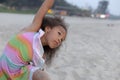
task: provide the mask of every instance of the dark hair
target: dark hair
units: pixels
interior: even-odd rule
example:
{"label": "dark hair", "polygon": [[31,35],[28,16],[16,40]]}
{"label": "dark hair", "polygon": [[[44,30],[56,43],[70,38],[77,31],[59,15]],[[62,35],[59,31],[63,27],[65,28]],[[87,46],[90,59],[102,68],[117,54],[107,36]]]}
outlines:
{"label": "dark hair", "polygon": [[[51,28],[58,26],[60,26],[64,28],[67,34],[67,26],[63,19],[60,17],[55,17],[57,16],[52,17],[48,16],[45,16],[42,23],[41,28],[44,32],[46,26],[49,26]],[[46,57],[46,64],[49,65],[50,65],[52,61],[54,56],[55,56],[56,52],[59,48],[61,46],[59,46],[56,48],[52,49],[48,46],[43,46],[44,50],[45,53],[44,53]]]}
{"label": "dark hair", "polygon": [[45,27],[48,26],[51,28],[58,26],[60,26],[64,28],[67,33],[67,27],[65,26],[67,26],[65,22],[63,21],[65,20],[60,17],[56,16],[52,17],[48,16],[45,16],[42,23],[41,28],[43,30],[45,30]]}

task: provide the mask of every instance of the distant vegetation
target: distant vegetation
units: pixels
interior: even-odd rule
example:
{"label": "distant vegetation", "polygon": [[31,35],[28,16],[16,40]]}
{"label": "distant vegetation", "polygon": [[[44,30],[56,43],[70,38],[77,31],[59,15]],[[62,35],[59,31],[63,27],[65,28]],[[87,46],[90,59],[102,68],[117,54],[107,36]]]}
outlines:
{"label": "distant vegetation", "polygon": [[[0,7],[0,12],[15,12],[20,13],[18,12],[25,13],[35,13],[40,6],[44,0],[0,0],[0,4],[1,2]],[[84,16],[90,16],[91,14],[91,10],[81,9],[74,5],[72,5],[68,3],[64,0],[55,0],[55,3],[52,8],[53,9],[59,10],[63,11],[61,10],[67,11],[67,15],[73,16],[71,15]]]}
{"label": "distant vegetation", "polygon": [[[36,13],[36,12],[43,2],[45,0],[0,0],[0,12],[4,12],[15,13],[28,13],[26,14],[31,13],[29,14],[34,13],[32,14]],[[69,3],[68,3],[64,0],[55,0],[55,2],[52,8],[52,10],[55,10],[52,12],[56,12],[53,14],[62,15],[76,16],[87,17],[91,17],[91,13],[92,14],[94,10],[90,7],[87,9],[83,9]],[[110,15],[109,19],[120,19],[120,16],[116,16],[111,14]],[[99,8],[99,5],[98,6]]]}

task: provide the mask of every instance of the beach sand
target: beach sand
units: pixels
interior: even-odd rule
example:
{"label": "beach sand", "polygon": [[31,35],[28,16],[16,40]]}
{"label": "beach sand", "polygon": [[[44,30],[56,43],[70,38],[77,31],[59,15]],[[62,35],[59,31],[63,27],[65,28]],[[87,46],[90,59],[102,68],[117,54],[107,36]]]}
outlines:
{"label": "beach sand", "polygon": [[[47,68],[47,70],[52,79],[53,80],[120,80],[119,78],[120,74],[120,30],[120,20],[103,20],[86,18],[74,17],[64,17],[66,22],[69,24],[68,33],[66,40],[60,49],[56,58],[55,58],[53,63],[51,67],[49,68]],[[3,50],[7,41],[15,34],[21,29],[31,23],[32,20],[34,16],[34,15],[13,14],[4,13],[0,13],[0,52],[1,54]]]}

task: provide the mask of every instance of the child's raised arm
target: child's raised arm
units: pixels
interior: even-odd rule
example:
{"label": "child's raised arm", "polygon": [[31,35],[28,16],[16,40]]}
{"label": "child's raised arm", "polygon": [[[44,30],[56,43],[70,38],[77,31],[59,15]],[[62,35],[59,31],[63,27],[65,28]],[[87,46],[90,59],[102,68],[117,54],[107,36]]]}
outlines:
{"label": "child's raised arm", "polygon": [[39,30],[41,26],[42,22],[43,19],[47,12],[52,6],[54,2],[54,0],[44,0],[43,4],[41,6],[37,12],[33,20],[32,24],[28,26],[29,27],[22,29],[25,31],[31,31],[35,32]]}

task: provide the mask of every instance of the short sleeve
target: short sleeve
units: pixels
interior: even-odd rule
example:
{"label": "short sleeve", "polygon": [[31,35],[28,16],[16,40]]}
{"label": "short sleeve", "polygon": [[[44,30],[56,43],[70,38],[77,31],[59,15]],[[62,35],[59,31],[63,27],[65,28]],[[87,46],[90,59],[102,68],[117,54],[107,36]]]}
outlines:
{"label": "short sleeve", "polygon": [[39,67],[42,69],[45,61],[42,57],[43,57],[44,51],[43,46],[41,42],[40,37],[42,37],[44,34],[44,30],[43,32],[40,28],[39,32],[36,33],[33,40],[33,53],[34,51],[33,56],[33,62],[34,66]]}

